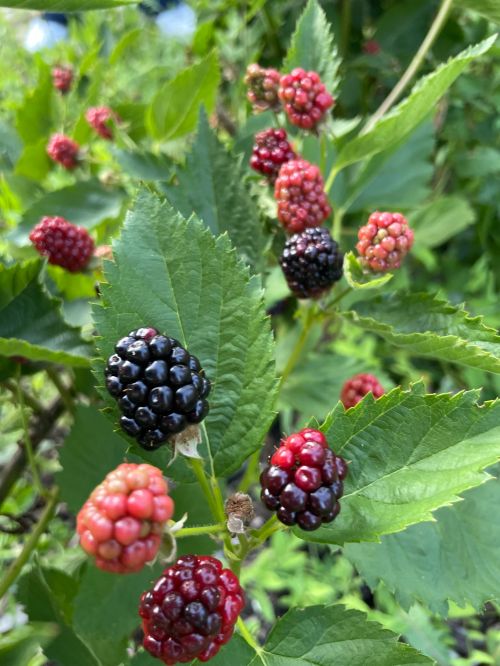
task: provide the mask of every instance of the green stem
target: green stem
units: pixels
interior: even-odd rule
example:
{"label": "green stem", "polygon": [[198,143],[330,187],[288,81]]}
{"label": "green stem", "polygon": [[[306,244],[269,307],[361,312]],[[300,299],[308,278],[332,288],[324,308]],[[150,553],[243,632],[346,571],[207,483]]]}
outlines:
{"label": "green stem", "polygon": [[320,137],[320,153],[321,151],[320,167],[321,173],[325,173],[327,158],[327,138],[325,134],[326,133],[322,133]]}
{"label": "green stem", "polygon": [[[24,391],[22,392],[24,403],[31,408],[35,413],[41,413],[45,410],[43,404],[39,402],[36,398],[27,392]],[[17,398],[18,390],[18,383],[7,379],[4,384],[9,391]]]}
{"label": "green stem", "polygon": [[199,536],[211,534],[219,534],[225,530],[225,524],[216,524],[214,525],[207,525],[181,528],[179,531],[174,533],[175,539],[179,538]]}
{"label": "green stem", "polygon": [[260,460],[261,450],[259,449],[255,451],[249,459],[245,472],[239,484],[238,491],[243,493],[247,493],[257,475]]}
{"label": "green stem", "polygon": [[54,368],[48,367],[46,371],[53,384],[55,385],[62,399],[67,410],[72,414],[74,413],[75,407],[74,401],[70,390],[64,383],[61,378],[58,371]]}
{"label": "green stem", "polygon": [[238,617],[237,623],[238,629],[241,635],[251,648],[255,650],[259,655],[262,651],[262,647],[256,642],[248,628],[241,617]]}
{"label": "green stem", "polygon": [[17,400],[19,405],[24,436],[23,438],[23,442],[34,484],[38,492],[42,497],[46,495],[46,491],[42,484],[38,471],[28,423],[26,418],[24,396],[21,386],[20,379],[20,371],[18,371],[17,378]]}
{"label": "green stem", "polygon": [[311,303],[307,309],[305,319],[302,330],[283,372],[280,381],[280,388],[281,388],[295,367],[300,358],[314,321],[314,307]]}
{"label": "green stem", "polygon": [[194,458],[190,458],[189,461],[192,469],[201,488],[213,516],[216,521],[219,521],[219,513],[212,491],[211,486],[205,472],[202,461]]}
{"label": "green stem", "polygon": [[330,308],[338,303],[348,294],[352,291],[352,287],[347,287],[347,288],[340,292],[332,301],[327,304],[329,309]]}
{"label": "green stem", "polygon": [[375,125],[387,112],[398,99],[411,81],[423,62],[444,24],[447,18],[452,5],[452,0],[442,0],[440,8],[433,21],[429,30],[420,47],[413,58],[408,67],[394,88],[368,121],[360,134],[365,134],[371,130]]}
{"label": "green stem", "polygon": [[332,229],[332,236],[340,245],[342,233],[342,223],[345,212],[343,208],[337,208],[334,214],[334,217]]}
{"label": "green stem", "polygon": [[329,194],[332,187],[335,179],[340,170],[334,165],[332,167],[328,176],[325,183],[325,191],[328,195]]}
{"label": "green stem", "polygon": [[279,522],[276,515],[273,515],[268,521],[257,530],[254,531],[252,536],[254,544],[253,547],[256,547],[261,544],[265,541],[276,532],[282,529],[287,529],[283,524]]}
{"label": "green stem", "polygon": [[340,51],[342,58],[345,58],[347,53],[349,44],[351,29],[351,6],[352,0],[342,0],[341,15],[341,24],[340,47]]}
{"label": "green stem", "polygon": [[34,551],[41,536],[45,530],[53,515],[57,505],[58,499],[58,490],[56,489],[51,494],[40,519],[34,530],[28,538],[21,552],[17,558],[10,566],[3,577],[0,581],[0,600],[5,595],[20,573],[23,567],[28,560],[32,552]]}

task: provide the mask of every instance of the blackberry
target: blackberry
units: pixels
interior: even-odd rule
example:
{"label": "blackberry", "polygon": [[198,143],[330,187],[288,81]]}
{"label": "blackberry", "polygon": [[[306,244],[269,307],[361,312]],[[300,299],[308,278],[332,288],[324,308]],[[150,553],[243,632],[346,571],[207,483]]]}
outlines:
{"label": "blackberry", "polygon": [[176,339],[160,334],[155,328],[141,328],[131,332],[115,344],[115,352],[108,358],[105,370],[105,382],[108,392],[116,399],[121,412],[120,425],[125,432],[136,439],[143,448],[153,450],[190,425],[200,423],[209,412],[207,398],[212,387],[197,358],[189,353]]}
{"label": "blackberry", "polygon": [[94,249],[94,241],[86,229],[73,224],[61,217],[43,217],[39,223],[33,228],[29,236],[40,255],[48,257],[49,263],[60,266],[71,272],[77,272],[83,270],[87,265],[92,257]]}
{"label": "blackberry", "polygon": [[371,392],[374,398],[379,398],[385,393],[384,389],[378,380],[374,375],[360,373],[347,380],[342,387],[340,399],[346,409],[354,406],[361,401],[364,396]]}
{"label": "blackberry", "polygon": [[66,94],[71,88],[72,83],[73,79],[73,72],[72,67],[58,66],[53,68],[51,74],[54,87],[58,90],[63,94]]}
{"label": "blackberry", "polygon": [[343,276],[343,254],[339,251],[338,244],[331,237],[329,231],[323,228],[316,228],[306,230],[289,238],[286,243],[280,261],[281,266],[289,287],[293,294],[299,298],[316,298],[327,290]]}
{"label": "blackberry", "polygon": [[205,662],[213,658],[222,646],[230,640],[238,617],[245,604],[244,593],[236,576],[229,569],[223,569],[220,560],[209,556],[188,555],[178,559],[174,565],[167,568],[151,589],[142,595],[139,609],[144,631],[143,646],[151,655],[160,659],[167,665],[190,662],[195,659]]}
{"label": "blackberry", "polygon": [[109,126],[111,121],[116,120],[116,117],[113,111],[108,107],[104,106],[102,107],[95,107],[89,108],[85,114],[85,117],[90,126],[103,138],[109,140],[113,139],[113,133],[111,127]]}
{"label": "blackberry", "polygon": [[296,68],[289,74],[281,76],[278,95],[284,106],[285,111],[291,123],[304,129],[313,129],[320,123],[326,113],[334,104],[332,96],[328,93],[317,72],[311,71],[307,72],[300,68]]}
{"label": "blackberry", "polygon": [[66,170],[72,170],[78,166],[79,162],[79,145],[70,138],[62,134],[54,134],[50,139],[46,149],[49,156],[52,160],[61,164]]}
{"label": "blackberry", "polygon": [[370,215],[367,224],[359,229],[358,236],[359,241],[356,246],[360,256],[360,262],[368,270],[377,273],[386,272],[400,267],[402,260],[412,247],[414,239],[414,231],[409,228],[407,220],[402,214],[386,212],[381,213],[377,211]]}
{"label": "blackberry", "polygon": [[278,92],[280,81],[280,74],[277,70],[270,68],[264,68],[255,63],[247,67],[246,73],[244,81],[248,89],[247,93],[247,97],[252,106],[255,113],[271,110],[280,111],[280,101],[278,96]]}
{"label": "blackberry", "polygon": [[250,160],[250,165],[253,169],[266,176],[270,183],[274,183],[278,175],[281,165],[297,157],[290,143],[288,142],[286,130],[271,128],[258,133],[255,137],[255,143],[252,156]]}
{"label": "blackberry", "polygon": [[347,464],[329,448],[325,436],[320,431],[307,428],[284,439],[270,460],[270,465],[262,473],[260,479],[262,488],[261,499],[269,510],[276,512],[277,518],[285,525],[298,525],[302,530],[311,531],[317,529],[323,524],[332,522],[341,510],[339,501],[343,494],[343,481],[347,475]]}
{"label": "blackberry", "polygon": [[80,537],[80,545],[87,553],[95,558],[96,567],[112,573],[133,573],[142,569],[146,563],[154,560],[161,545],[161,536],[165,524],[173,515],[174,504],[168,493],[168,487],[159,469],[147,464],[132,464],[124,463],[108,474],[103,482],[96,487],[78,514],[77,519],[77,532]]}

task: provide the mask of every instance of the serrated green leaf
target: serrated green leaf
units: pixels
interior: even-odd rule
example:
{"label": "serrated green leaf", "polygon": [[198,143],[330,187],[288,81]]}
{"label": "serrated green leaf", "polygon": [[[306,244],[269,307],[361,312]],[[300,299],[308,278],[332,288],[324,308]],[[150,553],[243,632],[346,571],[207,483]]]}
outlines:
{"label": "serrated green leaf", "polygon": [[389,342],[404,349],[412,355],[434,358],[467,366],[479,368],[487,372],[500,373],[500,338],[495,329],[489,327],[484,324],[481,317],[472,317],[464,310],[426,293],[409,294],[405,293],[396,293],[386,297],[380,297],[374,300],[355,304],[356,310],[344,313],[344,317],[364,329],[379,334]]}
{"label": "serrated green leaf", "polygon": [[442,506],[457,501],[459,493],[482,483],[489,478],[482,470],[495,462],[500,454],[500,401],[479,407],[476,403],[477,392],[425,395],[421,383],[406,391],[396,388],[375,401],[370,394],[354,408],[346,411],[339,403],[323,426],[332,448],[350,463],[340,517],[335,521],[311,534],[296,530],[297,535],[308,540],[339,544],[364,541],[378,541],[382,535],[402,530],[413,524],[432,519],[432,512]]}
{"label": "serrated green leaf", "polygon": [[333,33],[323,10],[316,0],[309,0],[307,5],[297,23],[283,66],[284,70],[288,72],[297,67],[317,71],[329,92],[335,91],[339,82],[338,71],[341,61],[334,40]]}
{"label": "serrated green leaf", "polygon": [[[35,62],[37,62],[39,72],[37,85],[35,89],[27,93],[23,101],[16,114],[16,129],[26,146],[27,145],[39,142],[41,137],[47,137],[51,128],[52,102],[53,88],[49,66],[40,59]],[[6,5],[0,2],[0,6],[13,6],[11,5]]]}
{"label": "serrated green leaf", "polygon": [[435,515],[436,522],[415,525],[402,533],[383,537],[381,544],[349,544],[344,552],[373,589],[381,579],[394,592],[399,603],[406,609],[419,600],[434,612],[446,616],[448,612],[448,599],[461,606],[471,604],[480,613],[486,600],[500,602],[500,567],[497,556],[500,546],[500,515],[492,509],[500,503],[500,481],[496,479],[466,493],[464,500],[451,507],[440,509]]}
{"label": "serrated green leaf", "polygon": [[59,458],[62,469],[56,475],[62,498],[67,504],[70,510],[77,513],[88,498],[93,489],[102,482],[105,476],[123,461],[126,448],[126,442],[118,433],[114,432],[111,422],[100,412],[95,407],[78,405],[76,411],[73,425],[60,451]]}
{"label": "serrated green leaf", "polygon": [[104,186],[96,179],[87,181],[81,182],[50,192],[39,198],[25,212],[19,226],[9,234],[8,238],[18,245],[26,245],[30,243],[29,234],[33,226],[37,224],[43,216],[59,215],[73,223],[91,229],[105,219],[117,217],[120,213],[126,194],[122,189],[111,189]]}
{"label": "serrated green leaf", "polygon": [[29,625],[21,626],[0,635],[0,663],[4,666],[24,666],[29,665],[30,661],[35,655],[40,654],[40,649],[51,641],[57,634],[57,628],[54,624],[34,622]]}
{"label": "serrated green leaf", "polygon": [[262,265],[264,247],[266,242],[256,203],[252,200],[244,183],[245,173],[240,160],[226,151],[209,126],[205,111],[201,109],[200,114],[197,136],[191,152],[188,155],[185,169],[178,172],[178,184],[162,188],[166,191],[169,201],[187,218],[194,212],[210,229],[216,236],[228,231],[230,239],[245,261],[254,269]]}
{"label": "serrated green leaf", "polygon": [[147,112],[148,121],[154,136],[160,139],[169,140],[186,135],[195,129],[200,106],[204,106],[209,114],[214,110],[220,76],[220,72],[216,52],[212,51],[206,58],[199,63],[185,69],[160,89],[152,100]]}
{"label": "serrated green leaf", "polygon": [[169,179],[172,168],[172,160],[167,156],[162,154],[158,155],[153,153],[126,150],[119,148],[113,148],[113,154],[120,166],[126,174],[139,179],[148,181],[163,180],[165,181]]}
{"label": "serrated green leaf", "polygon": [[351,250],[344,256],[344,275],[347,282],[353,289],[357,290],[361,289],[365,290],[370,289],[376,289],[386,284],[393,276],[393,274],[388,273],[378,276],[378,277],[372,274],[364,273],[363,269],[358,259]]}
{"label": "serrated green leaf", "polygon": [[[238,468],[248,455],[258,448],[273,416],[272,412],[276,390],[272,342],[269,323],[265,316],[262,294],[256,279],[249,279],[249,271],[239,262],[227,236],[216,238],[194,217],[186,221],[167,204],[144,190],[126,219],[121,238],[114,245],[114,262],[108,262],[105,273],[108,284],[102,284],[102,306],[95,307],[94,316],[98,331],[104,337],[99,349],[105,358],[111,353],[116,340],[137,326],[150,325],[179,339],[194,354],[199,357],[213,386],[209,401],[212,410],[205,421],[208,435],[208,455],[217,476],[224,476]],[[102,365],[96,365],[97,373],[102,372]],[[144,268],[144,257],[148,258],[146,272]]]}
{"label": "serrated green leaf", "polygon": [[77,12],[100,9],[107,9],[126,5],[137,4],[138,0],[43,0],[0,0],[0,7],[18,9],[48,11],[53,12]]}
{"label": "serrated green leaf", "polygon": [[470,47],[453,58],[429,75],[418,81],[408,97],[378,122],[370,131],[357,137],[347,144],[340,152],[335,168],[339,170],[346,166],[380,152],[397,143],[410,133],[429,113],[436,103],[470,62],[474,59],[486,53],[495,44],[496,34],[474,46]]}
{"label": "serrated green leaf", "polygon": [[453,196],[442,196],[415,210],[408,217],[410,225],[415,230],[415,241],[419,246],[431,248],[439,246],[475,222],[475,213],[466,199],[457,195]]}
{"label": "serrated green leaf", "polygon": [[81,338],[79,329],[71,326],[65,322],[61,313],[61,301],[50,296],[41,281],[42,262],[37,260],[6,268],[0,265],[0,356],[22,356],[34,361],[44,361],[65,364],[77,367],[87,367],[90,363],[90,357],[93,352],[93,346]]}
{"label": "serrated green leaf", "polygon": [[457,4],[463,7],[477,12],[492,21],[500,24],[500,6],[497,0],[458,0]]}

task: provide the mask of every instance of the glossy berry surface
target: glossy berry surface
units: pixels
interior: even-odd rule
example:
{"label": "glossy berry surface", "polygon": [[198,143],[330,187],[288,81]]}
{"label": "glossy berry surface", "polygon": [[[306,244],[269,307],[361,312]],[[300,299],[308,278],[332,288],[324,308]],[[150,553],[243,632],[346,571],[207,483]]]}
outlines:
{"label": "glossy berry surface", "polygon": [[293,294],[299,298],[316,298],[333,286],[334,283],[341,279],[343,272],[343,254],[339,251],[338,244],[331,237],[329,231],[323,228],[306,230],[289,238],[286,243],[280,261],[281,266],[289,287]]}
{"label": "glossy berry surface", "polygon": [[53,68],[51,74],[54,87],[62,93],[64,94],[68,92],[71,88],[73,80],[73,71],[71,67],[58,66]]}
{"label": "glossy berry surface", "polygon": [[122,413],[120,424],[123,430],[138,441],[140,446],[148,450],[153,450],[190,425],[200,423],[208,413],[209,407],[207,400],[211,386],[197,358],[189,353],[177,340],[161,334],[156,329],[145,327],[131,332],[116,343],[114,353],[108,358],[105,370],[105,382],[108,392],[115,398]]}
{"label": "glossy berry surface", "polygon": [[101,107],[95,107],[89,108],[85,114],[85,117],[90,126],[103,138],[110,140],[113,138],[113,133],[109,122],[115,119],[115,115],[112,110],[112,109],[106,106]]}
{"label": "glossy berry surface", "polygon": [[283,164],[296,158],[296,154],[288,140],[286,131],[281,128],[279,129],[271,128],[260,132],[256,135],[250,165],[254,170],[266,176],[271,183],[274,183]]}
{"label": "glossy berry surface", "polygon": [[267,110],[271,110],[278,111],[281,107],[278,92],[281,74],[276,70],[271,68],[264,68],[255,63],[248,66],[244,81],[247,87],[247,97],[253,108],[254,112],[258,113]]}
{"label": "glossy berry surface", "polygon": [[372,393],[375,398],[379,398],[385,393],[384,389],[376,377],[371,374],[360,373],[347,380],[344,384],[342,388],[340,399],[346,409],[354,406],[359,403],[366,394]]}
{"label": "glossy berry surface", "polygon": [[291,123],[303,129],[313,129],[321,122],[327,112],[335,104],[332,96],[328,93],[317,72],[311,71],[306,71],[301,68],[295,68],[290,74],[286,74],[281,77],[278,94],[283,104],[286,113]]}
{"label": "glossy berry surface", "polygon": [[78,166],[79,160],[79,145],[70,138],[62,134],[54,134],[50,139],[47,148],[47,153],[52,160],[60,164],[67,170],[71,170]]}
{"label": "glossy berry surface", "polygon": [[260,478],[262,489],[261,498],[268,510],[275,511],[279,520],[286,525],[297,525],[305,531],[312,531],[319,528],[322,524],[332,522],[340,512],[340,499],[343,493],[343,481],[347,475],[347,464],[329,448],[325,436],[320,431],[313,429],[304,429],[280,441],[280,446],[271,457],[270,464],[262,473]]}
{"label": "glossy berry surface", "polygon": [[305,160],[299,159],[289,161],[282,165],[275,183],[275,199],[278,205],[277,216],[282,225],[288,233],[300,233],[306,229],[319,226],[327,219],[331,212],[331,208],[324,190],[324,182],[319,168]]}
{"label": "glossy berry surface", "polygon": [[217,654],[221,646],[230,640],[238,617],[245,604],[244,593],[236,576],[229,569],[223,569],[221,562],[214,557],[189,555],[180,558],[174,565],[167,568],[151,589],[143,594],[140,602],[139,613],[143,621],[144,647],[151,655],[160,659],[167,665],[190,662],[195,658],[202,662],[207,662]]}
{"label": "glossy berry surface", "polygon": [[87,553],[95,558],[96,567],[112,573],[133,573],[142,569],[146,563],[154,560],[161,545],[161,537],[165,523],[173,516],[174,504],[168,493],[168,488],[160,470],[148,464],[132,464],[124,463],[108,474],[102,483],[96,487],[78,514],[77,519],[77,532],[80,537],[80,545]]}
{"label": "glossy berry surface", "polygon": [[48,257],[49,263],[60,266],[71,272],[77,272],[83,270],[87,265],[93,254],[94,248],[94,242],[86,229],[75,225],[61,217],[43,217],[41,221],[33,228],[29,236],[40,255]]}
{"label": "glossy berry surface", "polygon": [[406,218],[401,213],[379,212],[371,214],[366,225],[360,228],[358,234],[358,242],[356,247],[360,256],[360,262],[367,269],[375,273],[386,272],[399,268],[403,259],[412,247],[414,239],[414,232],[408,225]]}

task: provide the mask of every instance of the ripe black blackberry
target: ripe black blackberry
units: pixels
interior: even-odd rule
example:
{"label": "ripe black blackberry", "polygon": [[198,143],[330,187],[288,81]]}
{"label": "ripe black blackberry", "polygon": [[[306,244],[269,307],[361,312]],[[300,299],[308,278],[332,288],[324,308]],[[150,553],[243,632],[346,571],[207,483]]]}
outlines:
{"label": "ripe black blackberry", "polygon": [[287,241],[280,260],[280,264],[290,289],[297,298],[316,298],[331,287],[336,282],[341,279],[343,272],[343,255],[339,250],[337,242],[333,240],[327,229],[321,228],[311,228],[290,237]]}
{"label": "ripe black blackberry", "polygon": [[161,334],[155,328],[141,328],[131,332],[116,343],[114,353],[108,358],[105,370],[107,391],[115,398],[122,413],[120,424],[123,430],[138,441],[139,445],[148,450],[156,449],[173,435],[180,432],[190,425],[200,423],[208,413],[209,407],[207,400],[211,386],[197,358],[189,353],[177,340]]}
{"label": "ripe black blackberry", "polygon": [[271,458],[271,464],[262,473],[260,479],[262,487],[261,498],[268,509],[276,512],[277,517],[283,524],[291,526],[296,524],[302,529],[308,531],[316,530],[324,523],[331,523],[340,512],[339,500],[343,494],[343,481],[347,475],[347,464],[329,448],[325,436],[318,430],[306,428],[286,438]]}

